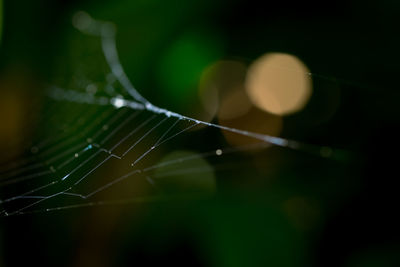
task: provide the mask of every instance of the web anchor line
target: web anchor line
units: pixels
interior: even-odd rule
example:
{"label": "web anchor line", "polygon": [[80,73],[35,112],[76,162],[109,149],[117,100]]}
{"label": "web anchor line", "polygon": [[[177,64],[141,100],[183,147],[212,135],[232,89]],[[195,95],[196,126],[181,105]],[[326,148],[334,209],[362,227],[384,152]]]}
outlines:
{"label": "web anchor line", "polygon": [[119,59],[116,44],[116,26],[110,22],[93,19],[90,15],[82,11],[78,11],[73,18],[73,26],[85,34],[99,37],[101,40],[103,54],[112,73],[130,96],[135,100],[133,101],[122,99],[121,104],[134,109],[138,102],[144,105],[139,108],[143,107],[148,111],[158,114],[162,114],[168,117],[173,117],[182,120],[191,121],[203,125],[216,128],[238,134],[249,137],[278,146],[283,147],[310,152],[314,154],[321,155],[321,147],[313,145],[301,143],[296,141],[274,136],[252,132],[244,130],[229,127],[209,122],[199,120],[174,112],[165,109],[154,105],[141,95],[132,84],[127,76]]}
{"label": "web anchor line", "polygon": [[[98,97],[91,94],[66,90],[52,86],[49,96],[56,100],[66,100],[72,102],[105,106],[109,105],[118,108],[125,107],[136,111],[132,114],[109,133],[102,142],[87,141],[88,145],[82,149],[83,143],[76,144],[80,150],[80,154],[97,147],[97,151],[92,154],[64,176],[58,178],[52,182],[14,197],[0,200],[0,204],[22,199],[32,199],[37,201],[11,212],[5,209],[0,211],[0,215],[8,216],[29,213],[28,209],[46,200],[62,195],[85,199],[94,195],[136,174],[143,173],[170,164],[181,162],[186,158],[181,158],[173,161],[151,166],[143,169],[134,169],[126,174],[96,189],[85,195],[70,191],[79,184],[102,165],[112,158],[121,159],[147,136],[170,118],[176,119],[158,139],[152,146],[134,160],[131,166],[135,165],[156,148],[180,134],[198,125],[203,125],[215,128],[260,140],[265,145],[270,144],[314,153],[321,156],[321,149],[326,148],[283,138],[248,131],[199,120],[153,105],[135,89],[125,72],[118,57],[116,42],[116,28],[112,23],[92,19],[89,15],[83,12],[78,12],[74,17],[73,24],[77,29],[86,34],[100,37],[102,50],[107,63],[112,73],[125,90],[133,99],[126,99],[119,96],[108,98],[102,96]],[[42,196],[36,192],[71,179],[71,175],[75,174],[82,167],[102,152],[108,153],[107,157],[78,179],[70,186],[52,194]],[[133,130],[110,149],[105,149],[101,145],[108,140],[125,125],[130,122],[143,111],[151,112],[152,116],[140,124],[137,128]],[[138,140],[120,155],[116,155],[112,152],[131,136],[155,119],[159,115],[165,116],[159,121]],[[195,156],[189,156],[187,160],[197,157],[215,155],[219,156],[223,153],[228,153],[228,150],[218,150],[200,154]],[[192,124],[176,133],[170,132],[178,123],[186,120]],[[97,126],[103,117],[100,117],[78,135],[83,136]],[[202,172],[202,168],[175,170],[171,173]],[[75,156],[62,163],[57,169],[61,168],[79,156],[76,152]],[[52,153],[62,147],[59,145],[48,150]],[[53,160],[63,157],[71,151],[66,151]],[[102,130],[96,132],[93,138],[102,135]],[[32,177],[20,177],[24,179],[30,179],[40,175],[39,173]],[[149,183],[154,184],[149,176],[145,176]],[[109,113],[104,113],[104,117],[108,117]],[[229,151],[240,151],[236,148]],[[171,175],[169,172],[163,175]],[[55,209],[44,209],[47,211]],[[114,120],[120,117],[115,116]],[[8,180],[13,183],[16,181]]]}

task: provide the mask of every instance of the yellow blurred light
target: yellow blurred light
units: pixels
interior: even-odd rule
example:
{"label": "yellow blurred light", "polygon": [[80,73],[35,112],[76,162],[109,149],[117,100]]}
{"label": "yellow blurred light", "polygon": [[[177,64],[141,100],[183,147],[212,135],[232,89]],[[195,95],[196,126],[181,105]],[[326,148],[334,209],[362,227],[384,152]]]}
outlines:
{"label": "yellow blurred light", "polygon": [[231,60],[220,60],[207,67],[203,72],[199,86],[199,98],[205,110],[209,113],[214,115],[218,112],[219,119],[231,119],[245,114],[250,109],[251,104],[244,90],[244,84],[246,72],[246,67],[242,62]]}
{"label": "yellow blurred light", "polygon": [[35,112],[29,112],[29,110],[36,110],[39,106],[38,98],[34,96],[31,92],[37,92],[37,88],[38,84],[34,77],[25,69],[19,66],[10,66],[0,76],[0,118],[2,123],[0,125],[0,150],[5,152],[0,155],[0,161],[2,161],[13,157],[21,153],[24,148],[31,140],[32,135],[31,134],[34,129],[37,117]]}
{"label": "yellow blurred light", "polygon": [[15,143],[23,131],[23,127],[24,121],[23,117],[24,115],[23,100],[19,94],[13,93],[10,89],[1,93],[0,102],[0,106],[1,114],[7,115],[3,119],[0,125],[0,141],[5,143],[1,145],[6,145],[6,143]]}
{"label": "yellow blurred light", "polygon": [[287,115],[299,111],[305,106],[311,95],[312,91],[312,84],[308,68],[296,57],[288,54],[280,53],[268,53],[257,59],[249,68],[246,79],[246,91],[250,99],[254,105],[263,110],[278,115]]}
{"label": "yellow blurred light", "polygon": [[247,113],[250,109],[252,105],[251,104],[245,92],[242,87],[235,89],[224,97],[220,103],[220,107],[218,113],[218,118],[221,119],[232,119],[238,117]]}
{"label": "yellow blurred light", "polygon": [[[281,116],[266,113],[254,107],[252,107],[245,115],[231,119],[225,120],[218,118],[221,125],[227,126],[232,128],[243,129],[252,132],[274,136],[277,136],[281,133],[283,125],[283,121]],[[225,138],[227,142],[233,146],[239,146],[260,143],[260,140],[248,137],[227,131],[221,131]]]}

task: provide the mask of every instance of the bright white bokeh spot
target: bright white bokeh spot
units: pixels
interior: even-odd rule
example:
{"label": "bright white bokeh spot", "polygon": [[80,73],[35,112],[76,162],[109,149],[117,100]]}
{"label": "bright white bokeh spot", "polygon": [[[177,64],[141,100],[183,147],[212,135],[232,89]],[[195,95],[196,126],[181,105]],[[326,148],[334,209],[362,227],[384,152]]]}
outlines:
{"label": "bright white bokeh spot", "polygon": [[124,106],[125,106],[125,100],[119,97],[115,97],[117,98],[113,98],[111,101],[111,104],[115,106],[116,108],[120,108]]}
{"label": "bright white bokeh spot", "polygon": [[310,72],[303,62],[296,57],[292,55],[281,53],[268,53],[257,59],[249,68],[246,79],[246,91],[250,99],[254,105],[263,110],[278,115],[287,115],[301,110],[306,104],[311,96],[312,88],[311,79],[308,74]]}

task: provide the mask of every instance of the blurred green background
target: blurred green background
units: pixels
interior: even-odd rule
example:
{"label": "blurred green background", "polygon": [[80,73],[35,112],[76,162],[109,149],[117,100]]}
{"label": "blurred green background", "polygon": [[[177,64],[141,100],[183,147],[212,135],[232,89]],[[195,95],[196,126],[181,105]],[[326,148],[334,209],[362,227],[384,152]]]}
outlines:
{"label": "blurred green background", "polygon": [[[277,135],[306,143],[335,148],[331,159],[282,148],[270,148],[255,155],[227,156],[221,159],[236,168],[217,174],[217,194],[205,200],[172,199],[166,202],[112,206],[19,216],[0,219],[0,266],[36,265],[41,266],[121,266],[166,264],[190,266],[398,266],[400,254],[398,208],[397,154],[399,147],[399,80],[400,41],[398,28],[400,5],[397,1],[336,1],[332,2],[268,1],[162,1],[158,0],[70,1],[3,1],[0,10],[0,140],[2,161],[26,156],[22,145],[38,139],[49,126],[39,124],[42,108],[50,100],[44,95],[47,84],[73,87],[77,83],[71,79],[82,61],[92,78],[104,79],[101,72],[90,73],[94,67],[100,67],[90,59],[102,59],[100,50],[94,46],[84,47],[71,25],[71,19],[76,11],[83,10],[95,18],[114,22],[117,27],[117,46],[121,62],[136,88],[153,104],[204,120],[198,90],[207,68],[218,60],[238,61],[247,68],[265,53],[283,53],[292,55],[302,61],[312,73],[312,95],[306,106],[298,112],[283,116],[271,115],[253,107],[248,114],[236,120],[213,117],[213,122]],[[207,137],[197,136],[198,148],[206,147],[213,139],[218,144],[238,144],[230,137],[213,134]],[[259,121],[268,120],[280,130],[258,128]],[[245,157],[251,158],[250,163],[236,164]],[[87,47],[94,55],[80,54]],[[249,118],[258,118],[253,124]]]}

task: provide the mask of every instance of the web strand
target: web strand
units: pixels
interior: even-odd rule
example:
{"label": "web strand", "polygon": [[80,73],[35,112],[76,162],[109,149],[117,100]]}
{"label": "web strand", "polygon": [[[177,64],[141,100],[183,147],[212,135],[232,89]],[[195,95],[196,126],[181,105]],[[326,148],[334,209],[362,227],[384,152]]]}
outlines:
{"label": "web strand", "polygon": [[[304,151],[321,156],[321,149],[325,148],[279,137],[252,132],[203,121],[173,112],[154,105],[142,96],[134,87],[125,72],[119,60],[116,44],[116,29],[112,23],[95,20],[83,12],[79,12],[74,18],[74,26],[83,33],[100,38],[102,51],[105,59],[111,72],[122,86],[132,99],[126,99],[119,95],[108,97],[64,89],[58,86],[49,86],[48,96],[54,100],[82,105],[90,105],[101,109],[101,114],[97,116],[98,108],[85,115],[96,118],[87,121],[83,120],[77,122],[71,121],[72,127],[67,131],[38,143],[35,147],[40,150],[38,154],[13,169],[3,172],[0,186],[14,184],[47,176],[51,176],[52,181],[21,194],[1,199],[0,204],[6,204],[22,200],[33,200],[33,202],[11,211],[3,209],[0,214],[6,216],[50,211],[99,205],[134,202],[140,202],[143,198],[115,201],[99,201],[53,208],[49,208],[34,210],[30,209],[45,201],[62,195],[80,199],[87,199],[132,177],[143,175],[149,183],[154,185],[155,178],[160,177],[203,172],[209,170],[204,167],[198,167],[178,168],[151,176],[150,172],[154,170],[201,158],[217,157],[221,155],[262,148],[270,144],[287,148]],[[262,142],[254,145],[231,148],[219,149],[179,158],[138,168],[139,164],[152,152],[163,145],[199,125],[217,129],[256,139]],[[99,169],[112,159],[121,161],[134,151],[140,153],[130,163],[131,170],[107,183],[93,189],[88,193],[76,192],[77,186],[84,182]],[[116,136],[139,119],[141,121],[115,142]],[[137,149],[143,142],[144,138],[149,138],[156,134],[155,142],[152,138],[151,145],[143,144],[144,150]],[[141,131],[145,131],[141,135],[126,147],[122,145],[129,142],[132,137]],[[48,190],[60,185],[61,189],[55,189],[49,194],[39,194],[43,190]],[[154,133],[163,126],[168,127],[159,135]],[[76,165],[71,170],[67,167],[75,161]],[[151,115],[142,120],[141,116],[146,113]],[[73,118],[80,118],[79,110]],[[34,162],[34,158],[43,160],[43,162]],[[165,199],[158,197],[153,197],[152,200]],[[96,163],[88,169],[90,163]],[[185,127],[176,129],[186,123]],[[98,160],[99,155],[104,158]]]}

